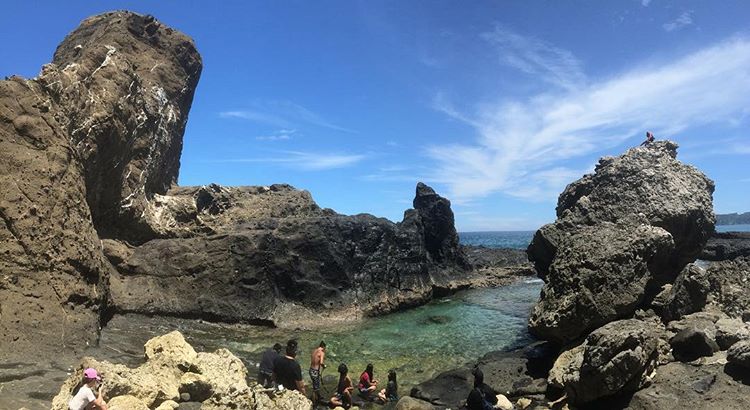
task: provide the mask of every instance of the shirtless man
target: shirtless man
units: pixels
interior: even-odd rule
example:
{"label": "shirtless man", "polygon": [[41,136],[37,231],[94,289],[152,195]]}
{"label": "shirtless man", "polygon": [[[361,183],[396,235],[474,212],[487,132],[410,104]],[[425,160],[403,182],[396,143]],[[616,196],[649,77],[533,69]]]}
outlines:
{"label": "shirtless man", "polygon": [[318,347],[312,352],[309,373],[311,379],[313,392],[312,395],[312,401],[314,405],[317,405],[321,397],[320,395],[321,381],[321,370],[327,366],[324,363],[326,349],[326,345],[324,341],[321,341]]}

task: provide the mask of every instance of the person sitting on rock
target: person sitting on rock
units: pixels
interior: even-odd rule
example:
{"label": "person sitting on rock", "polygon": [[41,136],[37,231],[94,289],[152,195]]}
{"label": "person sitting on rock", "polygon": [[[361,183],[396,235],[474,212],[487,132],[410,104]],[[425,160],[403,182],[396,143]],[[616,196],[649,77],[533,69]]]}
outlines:
{"label": "person sitting on rock", "polygon": [[348,375],[348,368],[345,363],[341,363],[338,368],[339,379],[335,395],[330,400],[330,405],[334,407],[340,406],[346,409],[350,408],[352,404],[352,399],[351,392],[354,388],[351,380]]}
{"label": "person sitting on rock", "polygon": [[363,372],[360,377],[358,386],[360,394],[363,398],[371,399],[373,392],[377,390],[378,381],[374,379],[373,373],[374,371],[374,367],[372,363],[369,363],[366,368]]}
{"label": "person sitting on rock", "polygon": [[305,385],[302,379],[301,367],[295,358],[298,350],[298,344],[296,340],[292,339],[287,342],[286,351],[285,356],[279,356],[274,361],[274,370],[273,374],[275,382],[282,385],[287,389],[300,391],[304,395],[306,395]]}
{"label": "person sitting on rock", "polygon": [[275,343],[273,347],[265,351],[262,355],[259,366],[258,379],[258,383],[265,388],[271,387],[273,382],[274,360],[279,357],[282,347],[280,343]]}
{"label": "person sitting on rock", "polygon": [[646,134],[646,140],[641,143],[640,146],[647,146],[651,144],[655,139],[654,135],[649,131],[647,131]]}
{"label": "person sitting on rock", "polygon": [[469,394],[466,401],[466,406],[467,410],[484,410],[493,409],[495,404],[497,403],[497,398],[493,390],[489,386],[484,383],[484,378],[482,370],[477,367],[473,370],[474,380],[473,388]]}
{"label": "person sitting on rock", "polygon": [[[107,410],[107,406],[103,399],[102,390],[101,378],[95,369],[91,368],[88,368],[84,370],[82,382],[79,385],[74,395],[71,399],[68,404],[70,410]],[[96,397],[93,392],[97,385],[99,384],[97,391]]]}
{"label": "person sitting on rock", "polygon": [[381,390],[378,395],[378,399],[381,403],[392,402],[397,402],[399,399],[398,394],[397,375],[395,370],[391,369],[388,373],[388,380],[386,388]]}

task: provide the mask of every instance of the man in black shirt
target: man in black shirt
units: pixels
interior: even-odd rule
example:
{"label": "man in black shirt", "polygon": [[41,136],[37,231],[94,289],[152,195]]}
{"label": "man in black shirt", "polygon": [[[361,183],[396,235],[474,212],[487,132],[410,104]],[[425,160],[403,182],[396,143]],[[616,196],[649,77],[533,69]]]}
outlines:
{"label": "man in black shirt", "polygon": [[286,389],[299,391],[304,395],[306,395],[305,386],[302,380],[301,366],[299,364],[295,359],[296,355],[297,355],[298,345],[296,340],[289,340],[286,347],[286,355],[277,357],[274,362],[274,378],[276,382],[283,385]]}
{"label": "man in black shirt", "polygon": [[272,377],[274,369],[274,362],[277,357],[279,357],[282,347],[279,343],[275,343],[272,349],[271,347],[263,353],[259,366],[258,383],[267,388],[272,385]]}

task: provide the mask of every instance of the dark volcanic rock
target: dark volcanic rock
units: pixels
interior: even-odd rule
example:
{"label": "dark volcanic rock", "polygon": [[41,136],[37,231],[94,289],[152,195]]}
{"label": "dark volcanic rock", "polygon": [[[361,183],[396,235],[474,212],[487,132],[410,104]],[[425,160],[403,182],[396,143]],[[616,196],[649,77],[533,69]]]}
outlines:
{"label": "dark volcanic rock", "polygon": [[734,343],[728,350],[727,353],[727,360],[731,363],[742,367],[750,371],[750,340],[745,340]]}
{"label": "dark volcanic rock", "polygon": [[713,337],[701,329],[691,327],[682,330],[670,339],[670,344],[673,350],[673,354],[676,359],[683,361],[692,361],[700,357],[713,355],[719,348]]}
{"label": "dark volcanic rock", "polygon": [[481,246],[462,246],[465,254],[469,262],[475,269],[486,268],[498,268],[519,266],[528,264],[528,259],[526,254],[523,250],[504,248],[492,248]]}
{"label": "dark volcanic rock", "polygon": [[730,260],[741,256],[750,257],[750,232],[727,232],[723,233],[715,233],[708,241],[700,256],[700,259],[715,261]]}
{"label": "dark volcanic rock", "polygon": [[502,394],[512,398],[529,395],[543,395],[547,388],[546,376],[554,361],[558,349],[549,343],[545,342],[538,342],[518,350],[507,352],[500,351],[488,353],[472,365],[444,372],[432,379],[419,384],[410,391],[412,396],[429,402],[435,405],[451,408],[461,408],[473,386],[472,370],[476,367],[482,370],[486,386],[497,394]]}
{"label": "dark volcanic rock", "polygon": [[27,80],[17,77],[0,82],[0,173],[4,187],[0,196],[0,231],[2,259],[0,263],[0,298],[3,302],[0,323],[3,346],[30,346],[35,339],[62,346],[83,345],[96,340],[100,314],[107,297],[107,282],[111,267],[103,256],[98,235],[123,226],[140,225],[134,216],[142,214],[151,193],[165,191],[176,179],[185,121],[201,66],[199,56],[190,39],[149,17],[127,12],[113,12],[86,19],[58,48],[52,63],[45,65],[37,78]]}
{"label": "dark volcanic rock", "polygon": [[152,225],[171,239],[155,239],[133,249],[125,259],[117,246],[107,245],[108,253],[119,272],[112,277],[111,304],[115,311],[202,318],[232,322],[286,323],[294,315],[287,309],[297,303],[312,309],[329,308],[337,309],[355,304],[367,313],[376,314],[423,303],[430,299],[435,289],[446,289],[469,280],[468,265],[459,246],[448,201],[438,196],[428,187],[419,184],[415,204],[420,208],[405,212],[404,221],[398,224],[369,215],[342,216],[319,208],[308,193],[288,186],[227,188],[216,186],[199,188],[179,188],[160,198],[160,212],[151,215]]}
{"label": "dark volcanic rock", "polygon": [[664,284],[672,282],[685,265],[695,260],[713,230],[712,193],[715,185],[699,171],[676,160],[676,144],[669,141],[657,141],[649,146],[633,148],[618,158],[605,157],[601,159],[594,174],[587,175],[567,187],[558,200],[557,221],[538,230],[527,251],[540,276],[546,282],[539,302],[535,307],[529,322],[530,331],[541,338],[563,342],[569,342],[608,322],[632,315],[636,309],[647,305]]}

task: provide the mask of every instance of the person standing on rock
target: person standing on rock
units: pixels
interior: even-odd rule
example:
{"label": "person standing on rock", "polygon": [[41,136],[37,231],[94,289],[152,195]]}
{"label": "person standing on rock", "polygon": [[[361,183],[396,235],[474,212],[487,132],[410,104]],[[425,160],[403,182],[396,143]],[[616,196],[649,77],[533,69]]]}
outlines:
{"label": "person standing on rock", "polygon": [[304,395],[306,395],[305,385],[302,379],[301,367],[295,358],[298,351],[298,344],[296,340],[292,339],[287,342],[286,351],[285,356],[280,356],[275,359],[273,373],[275,382],[282,385],[287,389],[300,391]]}
{"label": "person standing on rock", "polygon": [[649,131],[647,131],[646,134],[646,140],[641,143],[640,146],[647,146],[651,144],[655,139],[654,135]]}
{"label": "person standing on rock", "polygon": [[275,343],[273,347],[266,350],[263,354],[259,365],[258,382],[261,385],[265,388],[271,387],[273,381],[274,363],[275,359],[279,357],[282,347],[280,343]]}
{"label": "person standing on rock", "polygon": [[[103,399],[102,392],[101,378],[95,369],[91,368],[84,369],[83,379],[79,388],[68,404],[70,410],[107,410],[107,406]],[[98,394],[95,397],[94,390],[97,384],[99,384],[97,391]]]}
{"label": "person standing on rock", "polygon": [[326,349],[326,345],[324,341],[321,341],[318,347],[311,353],[311,362],[309,370],[309,374],[311,379],[312,389],[312,401],[314,405],[317,405],[320,399],[321,377],[321,370],[327,366],[324,363]]}

